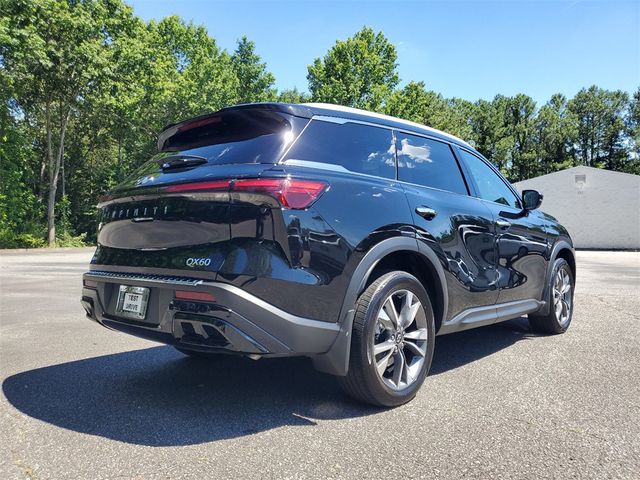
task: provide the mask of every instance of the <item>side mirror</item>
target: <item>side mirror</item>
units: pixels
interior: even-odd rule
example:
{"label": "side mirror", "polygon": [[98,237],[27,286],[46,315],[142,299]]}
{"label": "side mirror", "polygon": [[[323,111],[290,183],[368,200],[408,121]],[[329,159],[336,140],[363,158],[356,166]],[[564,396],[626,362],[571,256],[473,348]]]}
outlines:
{"label": "side mirror", "polygon": [[535,190],[524,190],[522,194],[522,198],[523,202],[524,210],[534,210],[540,207],[544,196]]}

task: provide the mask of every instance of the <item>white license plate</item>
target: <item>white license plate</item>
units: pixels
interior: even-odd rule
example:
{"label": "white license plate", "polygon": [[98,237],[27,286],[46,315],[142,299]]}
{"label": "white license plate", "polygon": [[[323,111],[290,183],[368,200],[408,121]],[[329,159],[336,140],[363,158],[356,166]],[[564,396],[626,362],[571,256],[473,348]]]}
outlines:
{"label": "white license plate", "polygon": [[119,289],[118,299],[116,309],[116,313],[121,316],[140,320],[145,318],[149,295],[149,288],[132,286],[121,285]]}

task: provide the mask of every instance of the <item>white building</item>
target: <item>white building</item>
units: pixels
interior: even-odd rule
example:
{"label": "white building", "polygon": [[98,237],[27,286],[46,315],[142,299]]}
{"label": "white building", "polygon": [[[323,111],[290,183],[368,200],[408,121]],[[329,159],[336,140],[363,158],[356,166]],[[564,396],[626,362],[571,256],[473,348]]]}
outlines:
{"label": "white building", "polygon": [[640,249],[640,176],[588,167],[579,166],[519,182],[514,185],[518,190],[535,189],[544,195],[541,210],[557,218],[568,230],[577,248],[620,249]]}

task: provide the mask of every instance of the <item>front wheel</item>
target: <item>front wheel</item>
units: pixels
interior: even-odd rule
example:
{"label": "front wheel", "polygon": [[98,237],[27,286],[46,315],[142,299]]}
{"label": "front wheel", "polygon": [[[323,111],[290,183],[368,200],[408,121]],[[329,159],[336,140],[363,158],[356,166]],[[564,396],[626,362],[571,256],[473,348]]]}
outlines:
{"label": "front wheel", "polygon": [[435,326],[433,311],[429,296],[422,285],[414,276],[402,271],[395,271],[386,274],[374,281],[361,295],[356,303],[348,373],[346,377],[339,377],[339,383],[349,395],[361,401],[379,406],[392,407],[408,402],[414,397],[424,381],[430,369],[434,348]]}
{"label": "front wheel", "polygon": [[559,258],[554,261],[550,284],[548,287],[548,292],[549,310],[547,315],[541,315],[529,314],[529,322],[532,330],[542,333],[553,334],[557,334],[564,333],[568,328],[572,320],[573,310],[574,289],[575,285],[573,274],[569,264],[564,258]]}

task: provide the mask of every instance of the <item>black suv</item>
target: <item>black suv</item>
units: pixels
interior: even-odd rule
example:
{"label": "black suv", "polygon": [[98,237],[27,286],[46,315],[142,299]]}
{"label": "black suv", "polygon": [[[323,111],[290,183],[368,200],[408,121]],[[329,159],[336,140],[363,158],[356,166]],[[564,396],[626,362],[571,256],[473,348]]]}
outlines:
{"label": "black suv", "polygon": [[425,379],[432,360],[435,336],[499,322],[527,314],[533,330],[562,334],[571,323],[575,272],[574,250],[568,232],[553,218],[537,210],[543,196],[530,189],[520,196],[492,165],[463,140],[425,126],[364,111],[331,105],[264,103],[232,107],[166,127],[157,139],[160,153],[99,202],[98,247],[83,281],[82,303],[89,317],[107,327],[174,346],[186,355],[205,356],[234,353],[252,357],[309,356],[317,369],[337,376],[348,394],[375,405],[392,406],[411,400]]}

